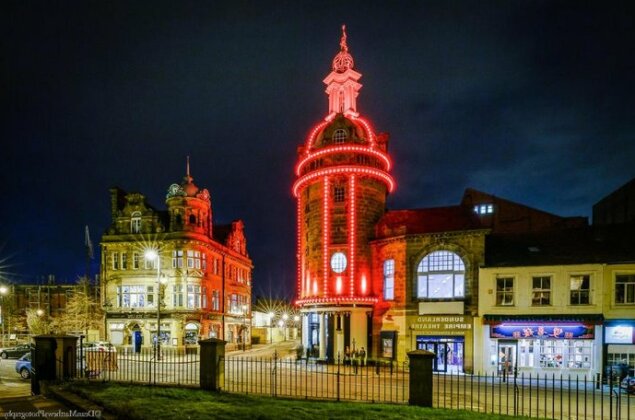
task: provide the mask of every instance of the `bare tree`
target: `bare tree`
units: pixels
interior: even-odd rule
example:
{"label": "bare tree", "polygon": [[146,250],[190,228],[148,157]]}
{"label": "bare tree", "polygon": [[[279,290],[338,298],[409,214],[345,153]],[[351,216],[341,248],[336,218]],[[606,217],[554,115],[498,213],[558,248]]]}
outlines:
{"label": "bare tree", "polygon": [[68,299],[66,303],[65,312],[57,317],[55,321],[55,329],[64,333],[75,333],[80,332],[87,335],[89,329],[99,329],[103,318],[103,311],[100,304],[90,292],[90,284],[87,278],[83,277],[78,280],[78,287]]}

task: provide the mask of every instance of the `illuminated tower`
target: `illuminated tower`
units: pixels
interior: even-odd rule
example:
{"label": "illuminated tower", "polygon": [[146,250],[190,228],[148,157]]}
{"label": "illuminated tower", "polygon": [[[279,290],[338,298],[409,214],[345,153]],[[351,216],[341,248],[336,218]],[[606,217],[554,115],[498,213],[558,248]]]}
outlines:
{"label": "illuminated tower", "polygon": [[348,49],[345,29],[343,25],[339,52],[333,60],[331,73],[324,79],[328,101],[328,115],[312,129],[304,145],[298,147],[297,178],[293,186],[293,193],[297,200],[297,302],[303,313],[303,345],[321,358],[333,359],[343,355],[347,347],[352,351],[363,347],[370,354],[372,308],[377,301],[378,291],[373,291],[370,279],[370,252],[369,241],[373,235],[375,224],[385,211],[386,195],[394,189],[394,182],[389,173],[391,163],[386,150],[389,135],[375,133],[370,125],[357,111],[357,97],[362,86],[358,81],[362,75],[353,69],[354,61]]}

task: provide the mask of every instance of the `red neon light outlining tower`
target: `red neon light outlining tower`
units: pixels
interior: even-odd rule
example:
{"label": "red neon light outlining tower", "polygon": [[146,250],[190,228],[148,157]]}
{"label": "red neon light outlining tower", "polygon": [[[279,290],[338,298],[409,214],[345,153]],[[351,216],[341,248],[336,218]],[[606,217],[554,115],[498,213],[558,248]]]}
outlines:
{"label": "red neon light outlining tower", "polygon": [[394,189],[395,183],[389,172],[392,164],[387,153],[388,134],[375,134],[371,126],[357,111],[356,100],[362,85],[358,82],[362,75],[354,70],[354,61],[348,49],[346,31],[343,25],[339,52],[333,60],[331,73],[324,79],[329,107],[328,115],[312,129],[304,145],[298,147],[298,161],[295,169],[297,178],[293,186],[293,193],[297,200],[297,302],[303,313],[303,345],[317,357],[331,360],[344,356],[347,347],[352,351],[363,347],[370,354],[372,309],[378,298],[370,280],[371,257],[369,244],[376,223],[384,213],[387,194]]}

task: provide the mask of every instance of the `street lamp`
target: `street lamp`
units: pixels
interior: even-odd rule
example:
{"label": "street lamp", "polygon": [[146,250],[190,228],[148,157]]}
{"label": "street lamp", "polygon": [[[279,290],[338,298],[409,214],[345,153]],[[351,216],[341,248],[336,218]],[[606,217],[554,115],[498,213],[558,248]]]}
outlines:
{"label": "street lamp", "polygon": [[270,337],[269,343],[272,344],[273,342],[272,332],[273,328],[273,318],[275,315],[276,314],[272,311],[268,313],[269,320],[268,324],[269,328],[269,339]]}
{"label": "street lamp", "polygon": [[8,289],[7,287],[3,285],[4,286],[0,286],[0,321],[2,325],[2,345],[4,348],[5,342],[5,317],[3,313],[4,307],[4,296],[8,293]]}
{"label": "street lamp", "polygon": [[243,348],[243,353],[246,349],[246,329],[247,329],[246,325],[247,309],[247,305],[242,304],[243,322],[242,340]]}
{"label": "street lamp", "polygon": [[282,317],[283,323],[285,326],[284,330],[283,331],[284,337],[284,341],[287,341],[288,339],[288,330],[287,323],[289,316],[287,313],[283,313]]}
{"label": "street lamp", "polygon": [[161,277],[161,261],[159,253],[156,249],[147,249],[144,254],[145,259],[148,261],[157,262],[155,263],[157,270],[157,324],[156,347],[156,359],[160,361],[161,355],[160,347],[161,343],[161,287],[165,284],[167,280]]}

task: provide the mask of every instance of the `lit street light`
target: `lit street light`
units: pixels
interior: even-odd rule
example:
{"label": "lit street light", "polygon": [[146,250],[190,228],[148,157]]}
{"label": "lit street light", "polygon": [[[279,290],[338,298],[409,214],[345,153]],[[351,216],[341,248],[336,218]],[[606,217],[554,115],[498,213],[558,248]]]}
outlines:
{"label": "lit street light", "polygon": [[152,262],[157,262],[155,263],[157,270],[157,324],[156,347],[156,359],[160,361],[161,355],[160,347],[161,343],[161,287],[165,284],[167,280],[161,277],[161,261],[160,256],[157,250],[153,249],[149,249],[144,252],[145,259]]}
{"label": "lit street light", "polygon": [[7,287],[3,285],[4,286],[0,286],[0,322],[2,325],[2,345],[4,348],[5,342],[5,318],[3,313],[4,307],[4,296],[8,293],[8,289]]}

